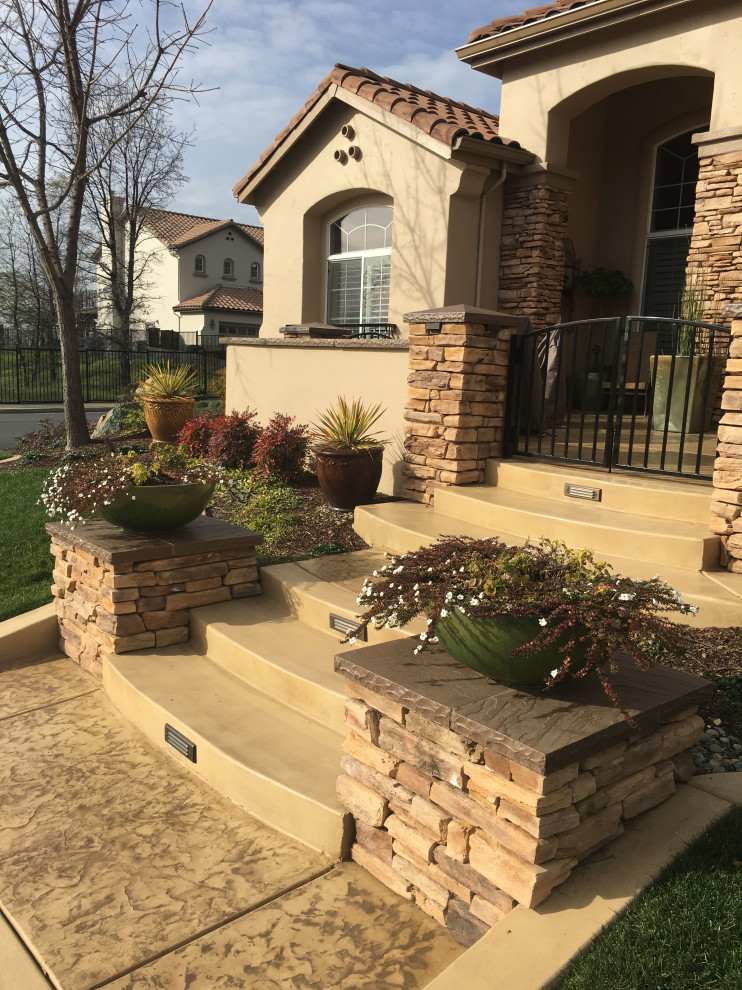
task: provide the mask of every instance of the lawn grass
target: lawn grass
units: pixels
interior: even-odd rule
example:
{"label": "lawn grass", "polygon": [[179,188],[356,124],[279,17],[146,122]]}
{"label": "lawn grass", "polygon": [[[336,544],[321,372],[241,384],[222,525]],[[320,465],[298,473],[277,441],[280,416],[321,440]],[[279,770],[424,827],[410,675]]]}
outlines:
{"label": "lawn grass", "polygon": [[739,936],[742,913],[742,808],[737,807],[715,823],[659,874],[653,885],[623,911],[560,976],[550,984],[548,990],[692,990],[738,990],[742,985],[742,941]]}
{"label": "lawn grass", "polygon": [[51,601],[52,566],[53,561],[49,551],[50,539],[44,528],[46,519],[44,507],[34,505],[41,493],[47,472],[44,468],[0,473],[0,621],[37,607]]}

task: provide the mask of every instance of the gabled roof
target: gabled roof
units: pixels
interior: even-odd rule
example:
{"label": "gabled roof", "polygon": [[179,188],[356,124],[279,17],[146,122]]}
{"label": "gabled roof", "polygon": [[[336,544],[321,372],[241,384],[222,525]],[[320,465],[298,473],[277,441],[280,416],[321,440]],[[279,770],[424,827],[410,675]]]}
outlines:
{"label": "gabled roof", "polygon": [[165,210],[151,209],[147,211],[144,222],[147,228],[168,247],[177,249],[185,246],[213,233],[232,227],[236,228],[262,248],[264,241],[264,232],[262,227],[238,223],[230,219],[220,220]]}
{"label": "gabled roof", "polygon": [[200,311],[205,309],[238,312],[263,313],[263,294],[261,290],[250,287],[232,287],[220,285],[200,295],[179,303],[172,308],[177,311]]}
{"label": "gabled roof", "polygon": [[556,2],[528,9],[522,14],[493,19],[490,24],[474,30],[468,36],[467,43],[472,43],[484,38],[497,36],[512,30],[556,16],[578,8],[603,2],[601,0],[556,0]]}
{"label": "gabled roof", "polygon": [[316,91],[262,154],[259,160],[233,188],[234,195],[238,196],[248,182],[271,158],[326,92],[333,86],[337,86],[364,99],[409,122],[426,134],[452,147],[458,137],[469,137],[518,149],[519,143],[499,137],[499,117],[495,114],[435,94],[379,75],[366,68],[355,69],[338,63],[329,75],[321,81]]}

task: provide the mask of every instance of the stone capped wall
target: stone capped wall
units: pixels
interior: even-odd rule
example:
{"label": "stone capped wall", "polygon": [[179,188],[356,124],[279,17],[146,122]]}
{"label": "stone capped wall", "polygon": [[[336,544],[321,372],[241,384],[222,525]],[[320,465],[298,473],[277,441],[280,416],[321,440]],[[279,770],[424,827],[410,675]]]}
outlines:
{"label": "stone capped wall", "polygon": [[520,186],[508,183],[505,187],[502,224],[498,307],[502,310],[530,318],[535,330],[560,322],[565,260],[564,242],[568,217],[569,194],[566,190],[547,184]]}
{"label": "stone capped wall", "polygon": [[[340,802],[353,814],[357,826],[352,858],[398,894],[413,901],[464,944],[472,944],[517,904],[530,908],[541,904],[585,856],[623,834],[623,823],[672,796],[677,782],[689,780],[694,771],[690,749],[699,739],[704,723],[696,714],[699,679],[680,675],[674,688],[662,689],[662,676],[672,681],[677,673],[633,674],[640,696],[643,676],[648,679],[645,691],[656,699],[666,694],[662,708],[644,717],[644,731],[619,723],[621,715],[598,703],[584,683],[574,683],[575,703],[503,687],[455,663],[441,649],[416,659],[409,644],[395,643],[338,656],[335,668],[354,677],[346,682],[346,719],[348,727],[337,790]],[[501,724],[495,731],[489,714],[496,711]],[[540,754],[538,738],[551,740]],[[430,693],[421,694],[424,683],[430,684]]]}
{"label": "stone capped wall", "polygon": [[261,593],[254,547],[263,539],[256,533],[203,517],[168,539],[157,536],[134,536],[99,520],[74,529],[65,524],[50,524],[46,527],[52,537],[51,552],[55,559],[52,592],[59,621],[60,649],[94,675],[102,677],[102,658],[109,653],[120,653],[187,642],[189,635],[190,608]]}
{"label": "stone capped wall", "polygon": [[707,297],[705,319],[711,322],[722,323],[727,305],[742,304],[742,151],[731,152],[699,158],[699,177],[696,188],[696,201],[693,231],[688,258],[688,273],[703,271],[707,280]]}
{"label": "stone capped wall", "polygon": [[483,481],[487,458],[502,456],[510,337],[513,329],[525,326],[527,321],[515,316],[463,307],[448,307],[443,309],[407,314],[410,339],[408,385],[405,412],[405,444],[403,494],[406,498],[427,503],[433,500],[436,487],[443,485],[460,485]]}

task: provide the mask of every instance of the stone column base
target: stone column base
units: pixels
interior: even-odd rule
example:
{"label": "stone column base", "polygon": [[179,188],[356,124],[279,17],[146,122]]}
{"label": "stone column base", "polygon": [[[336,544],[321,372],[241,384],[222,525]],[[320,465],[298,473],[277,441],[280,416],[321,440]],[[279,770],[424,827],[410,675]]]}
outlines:
{"label": "stone column base", "polygon": [[97,519],[73,529],[68,524],[50,523],[46,528],[52,539],[51,552],[55,559],[52,592],[59,621],[60,649],[94,675],[101,678],[103,655],[166,646],[189,640],[190,608],[261,593],[254,547],[263,540],[259,534],[204,516],[188,526],[168,535],[135,535]]}

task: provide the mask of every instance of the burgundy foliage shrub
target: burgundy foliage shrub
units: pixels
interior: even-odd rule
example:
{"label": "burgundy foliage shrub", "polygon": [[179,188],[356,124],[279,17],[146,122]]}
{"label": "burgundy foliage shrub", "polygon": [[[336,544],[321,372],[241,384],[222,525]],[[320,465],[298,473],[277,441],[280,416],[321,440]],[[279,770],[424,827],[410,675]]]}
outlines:
{"label": "burgundy foliage shrub", "polygon": [[270,476],[279,478],[289,483],[295,480],[301,472],[306,458],[309,441],[308,427],[300,424],[292,426],[295,418],[277,412],[269,422],[259,433],[254,445],[253,454],[253,463],[256,473],[265,479]]}
{"label": "burgundy foliage shrub", "polygon": [[209,416],[198,416],[186,422],[179,435],[178,440],[189,457],[208,459],[209,455],[209,447],[216,419],[221,417]]}
{"label": "burgundy foliage shrub", "polygon": [[249,409],[242,413],[233,412],[229,415],[219,415],[212,420],[212,434],[209,444],[209,459],[226,468],[247,468],[251,465],[254,446],[260,430],[259,424],[256,420],[257,413]]}

